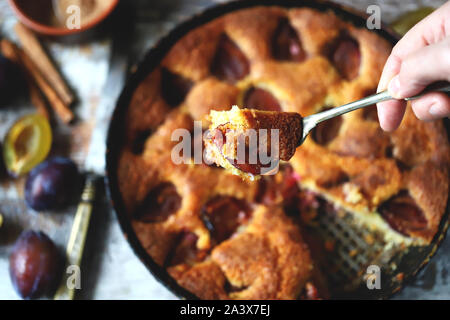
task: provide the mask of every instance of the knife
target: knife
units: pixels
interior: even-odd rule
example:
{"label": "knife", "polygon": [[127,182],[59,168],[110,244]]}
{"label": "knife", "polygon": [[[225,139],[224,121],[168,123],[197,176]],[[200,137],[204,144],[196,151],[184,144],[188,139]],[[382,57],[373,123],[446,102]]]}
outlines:
{"label": "knife", "polygon": [[85,184],[75,216],[66,250],[66,265],[62,279],[58,288],[54,296],[54,300],[70,300],[74,299],[76,287],[71,281],[70,277],[69,270],[77,270],[72,268],[68,269],[69,266],[75,266],[80,267],[90,220],[96,193],[96,186],[99,181],[105,174],[106,135],[111,116],[118,98],[124,86],[127,77],[129,49],[128,42],[130,38],[131,22],[129,11],[129,7],[123,6],[123,7],[118,6],[112,32],[113,37],[110,61],[108,74],[101,99],[96,111],[96,124],[92,134],[89,150],[84,165],[85,172],[87,172]]}

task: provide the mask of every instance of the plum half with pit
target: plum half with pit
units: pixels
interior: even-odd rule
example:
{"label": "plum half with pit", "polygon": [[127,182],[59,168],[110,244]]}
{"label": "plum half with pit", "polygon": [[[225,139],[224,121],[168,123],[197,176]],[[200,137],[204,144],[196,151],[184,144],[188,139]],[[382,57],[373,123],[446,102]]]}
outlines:
{"label": "plum half with pit", "polygon": [[55,288],[57,283],[61,276],[63,261],[62,257],[54,243],[44,232],[29,230],[22,233],[16,242],[9,259],[9,270],[12,283],[14,287],[20,296],[25,299],[34,299],[48,293]]}
{"label": "plum half with pit", "polygon": [[60,209],[69,204],[74,197],[79,194],[81,183],[81,177],[78,169],[75,163],[70,159],[62,157],[53,157],[39,165],[30,172],[25,185],[25,199],[28,206],[36,211],[45,210],[51,210]]}
{"label": "plum half with pit", "polygon": [[47,156],[51,148],[52,140],[52,131],[49,123],[47,119],[41,115],[37,114],[31,114],[22,117],[13,124],[9,130],[4,140],[3,148],[3,156],[5,165],[9,174],[15,177],[23,175],[27,173],[33,168],[43,161]]}

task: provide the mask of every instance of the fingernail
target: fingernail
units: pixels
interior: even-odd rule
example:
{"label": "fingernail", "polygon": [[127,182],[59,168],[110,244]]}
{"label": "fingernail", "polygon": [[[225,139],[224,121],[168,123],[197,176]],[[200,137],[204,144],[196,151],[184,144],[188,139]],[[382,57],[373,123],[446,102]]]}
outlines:
{"label": "fingernail", "polygon": [[447,116],[447,112],[441,108],[440,104],[436,103],[433,103],[429,109],[428,111],[431,116],[436,117],[442,117]]}
{"label": "fingernail", "polygon": [[386,77],[384,76],[380,79],[377,89],[377,93],[382,91],[386,89]]}
{"label": "fingernail", "polygon": [[388,90],[391,94],[391,95],[395,97],[399,96],[400,87],[400,83],[399,76],[397,75],[391,80],[388,86]]}

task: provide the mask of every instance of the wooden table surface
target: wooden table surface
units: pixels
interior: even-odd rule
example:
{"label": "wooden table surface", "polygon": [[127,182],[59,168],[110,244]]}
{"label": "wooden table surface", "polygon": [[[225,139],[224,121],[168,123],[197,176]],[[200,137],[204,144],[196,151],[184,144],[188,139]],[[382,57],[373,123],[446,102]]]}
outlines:
{"label": "wooden table surface", "polygon": [[[102,198],[97,206],[92,219],[86,250],[81,270],[82,288],[77,294],[77,298],[84,299],[176,299],[176,297],[155,280],[131,250],[121,232],[116,218],[102,193]],[[68,155],[76,161],[81,167],[89,147],[90,135],[95,124],[94,112],[102,93],[102,88],[107,76],[110,42],[108,38],[81,46],[67,45],[45,41],[45,44],[80,100],[74,108],[79,121],[71,127],[58,126],[55,142],[55,153]],[[28,209],[23,202],[23,180],[1,179],[0,184],[0,211],[5,215],[5,224],[0,233],[0,299],[17,299],[18,297],[11,285],[8,272],[8,256],[12,245],[20,232],[24,229],[36,228],[44,231],[64,250],[71,227],[75,207],[56,213],[35,213]],[[138,61],[143,54],[158,38],[184,19],[215,3],[228,1],[196,0],[132,0],[137,12],[135,40],[131,52],[132,61]],[[447,237],[435,256],[414,282],[397,295],[394,299],[450,299],[450,238]],[[437,7],[446,2],[442,0],[363,0],[359,1],[342,0],[336,1],[366,12],[367,5],[378,3],[382,10],[382,18],[387,24],[403,13],[424,5]],[[6,131],[13,121],[21,115],[34,111],[25,97],[0,111],[0,140],[4,137]],[[16,39],[12,29],[16,20],[5,0],[0,0],[0,34],[14,40]]]}

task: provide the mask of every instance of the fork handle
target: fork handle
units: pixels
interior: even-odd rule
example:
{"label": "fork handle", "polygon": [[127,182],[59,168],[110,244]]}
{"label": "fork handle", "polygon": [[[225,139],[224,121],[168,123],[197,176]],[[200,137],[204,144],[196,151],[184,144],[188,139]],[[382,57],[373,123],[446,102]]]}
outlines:
{"label": "fork handle", "polygon": [[428,93],[433,92],[439,92],[450,93],[450,83],[445,81],[441,81],[443,82],[437,82],[432,84],[428,86],[419,94],[415,96],[403,99],[407,101],[417,99]]}
{"label": "fork handle", "polygon": [[[307,133],[319,123],[352,111],[372,105],[381,102],[389,100],[394,100],[395,98],[391,96],[389,92],[386,90],[356,101],[318,113],[308,116],[303,119],[304,126],[303,135],[305,139]],[[450,83],[445,81],[434,83],[428,86],[419,94],[415,96],[403,99],[407,101],[417,99],[428,93],[433,92],[439,92],[450,93]]]}

